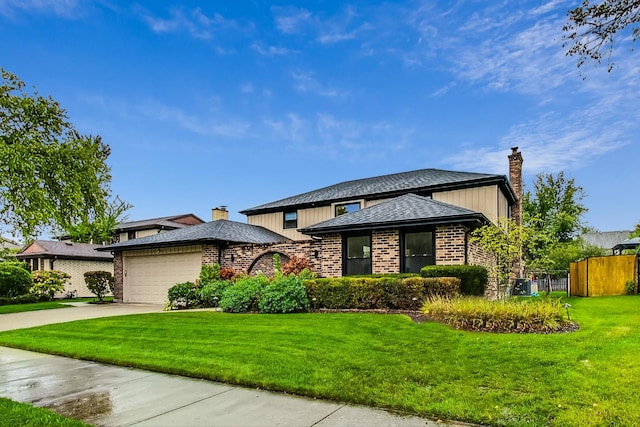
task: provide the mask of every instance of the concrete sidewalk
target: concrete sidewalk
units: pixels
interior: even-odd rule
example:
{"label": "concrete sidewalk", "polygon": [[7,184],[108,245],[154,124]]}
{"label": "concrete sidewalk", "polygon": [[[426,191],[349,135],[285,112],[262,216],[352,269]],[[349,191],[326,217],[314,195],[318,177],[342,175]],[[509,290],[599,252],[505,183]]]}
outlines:
{"label": "concrete sidewalk", "polygon": [[312,399],[212,382],[108,365],[25,351],[0,347],[0,396],[50,409],[61,414],[98,426],[300,426],[304,427],[357,426],[392,426],[405,427],[454,425],[461,426],[466,424],[443,423],[412,416],[400,416],[376,409]]}

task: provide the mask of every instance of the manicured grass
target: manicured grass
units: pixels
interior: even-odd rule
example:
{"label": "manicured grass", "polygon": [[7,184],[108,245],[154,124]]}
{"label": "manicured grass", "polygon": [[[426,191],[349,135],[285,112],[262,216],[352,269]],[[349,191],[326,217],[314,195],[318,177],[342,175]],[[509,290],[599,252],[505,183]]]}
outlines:
{"label": "manicured grass", "polygon": [[28,404],[15,402],[11,400],[0,397],[0,427],[30,426],[36,427],[45,426],[76,427],[84,427],[88,425],[79,421],[61,416],[49,410],[32,406]]}
{"label": "manicured grass", "polygon": [[[0,306],[0,314],[3,314],[44,310],[63,308],[67,308],[72,307],[67,303],[78,302],[90,302],[97,301],[97,298],[85,297],[86,298],[63,299],[51,301],[25,304],[13,304]],[[113,301],[113,297],[105,297],[104,301]]]}
{"label": "manicured grass", "polygon": [[640,406],[636,402],[640,386],[640,296],[571,299],[571,318],[581,325],[577,332],[558,334],[498,334],[457,331],[437,323],[416,324],[403,315],[345,314],[240,315],[211,312],[175,312],[104,318],[0,333],[0,344],[9,346],[250,386],[391,409],[425,416],[497,425],[620,426],[640,425]]}

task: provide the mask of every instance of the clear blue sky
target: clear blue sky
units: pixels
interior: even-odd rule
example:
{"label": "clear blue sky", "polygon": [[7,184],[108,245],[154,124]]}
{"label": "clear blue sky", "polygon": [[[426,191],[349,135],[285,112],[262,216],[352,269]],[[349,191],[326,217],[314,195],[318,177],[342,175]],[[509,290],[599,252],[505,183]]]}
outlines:
{"label": "clear blue sky", "polygon": [[430,167],[455,170],[508,174],[507,156],[512,146],[520,146],[524,159],[525,185],[528,190],[537,172],[564,172],[586,190],[587,222],[602,231],[630,229],[640,220],[640,151],[638,140],[640,53],[623,46],[614,56],[615,70],[586,65],[580,75],[574,58],[564,56],[561,38],[567,10],[581,1],[414,1],[382,2],[142,1],[135,3],[112,0],[0,0],[0,66],[59,101],[81,133],[99,135],[111,146],[112,190],[133,205],[129,220],[191,212],[208,221],[214,206],[228,205],[231,220],[246,221],[240,210],[342,181]]}

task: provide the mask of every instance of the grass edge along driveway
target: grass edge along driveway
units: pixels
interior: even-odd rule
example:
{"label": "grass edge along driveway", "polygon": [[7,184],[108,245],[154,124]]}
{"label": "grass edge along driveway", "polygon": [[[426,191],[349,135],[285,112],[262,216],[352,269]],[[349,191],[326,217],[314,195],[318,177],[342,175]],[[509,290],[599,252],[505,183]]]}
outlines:
{"label": "grass edge along driveway", "polygon": [[453,330],[446,326],[430,322],[418,324],[401,315],[357,314],[239,315],[210,312],[176,312],[125,316],[73,322],[0,333],[1,345],[260,388],[377,407],[430,417],[498,425],[640,425],[640,407],[635,396],[640,384],[640,296],[570,299],[572,316],[581,326],[578,332],[551,335],[474,333]]}

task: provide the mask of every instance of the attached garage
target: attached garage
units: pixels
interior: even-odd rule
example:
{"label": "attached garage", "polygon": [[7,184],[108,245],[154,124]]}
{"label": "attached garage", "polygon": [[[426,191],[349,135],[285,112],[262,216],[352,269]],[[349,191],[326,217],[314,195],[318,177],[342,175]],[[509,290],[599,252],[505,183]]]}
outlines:
{"label": "attached garage", "polygon": [[202,245],[189,246],[158,249],[152,249],[123,252],[123,301],[130,303],[164,303],[167,299],[167,292],[169,288],[177,283],[197,280],[202,263]]}

